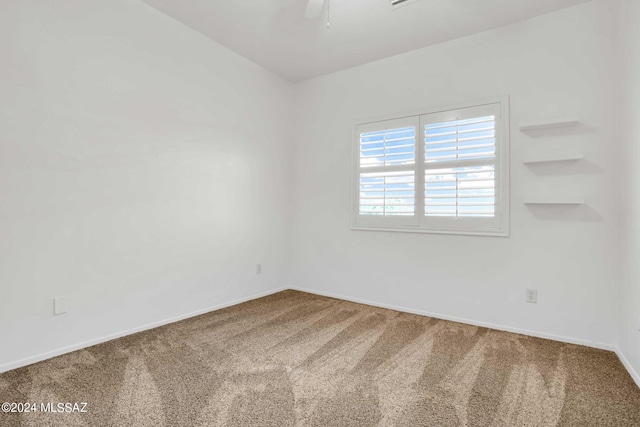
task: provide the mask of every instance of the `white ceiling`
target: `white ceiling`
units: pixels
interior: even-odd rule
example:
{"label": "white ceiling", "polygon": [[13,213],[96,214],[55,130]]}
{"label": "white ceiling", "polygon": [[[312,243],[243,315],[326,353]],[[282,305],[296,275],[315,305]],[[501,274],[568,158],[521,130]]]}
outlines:
{"label": "white ceiling", "polygon": [[331,29],[326,28],[327,0],[321,18],[314,20],[304,20],[307,0],[142,0],[150,5],[285,78],[293,82],[300,81],[408,51],[508,24],[585,2],[590,0],[418,0],[393,10],[389,0],[331,0]]}

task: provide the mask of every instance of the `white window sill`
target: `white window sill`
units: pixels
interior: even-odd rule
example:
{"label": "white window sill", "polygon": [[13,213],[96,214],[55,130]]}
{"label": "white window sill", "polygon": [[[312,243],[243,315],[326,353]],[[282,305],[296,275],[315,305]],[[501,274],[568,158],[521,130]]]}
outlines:
{"label": "white window sill", "polygon": [[478,236],[501,237],[509,237],[510,234],[508,230],[475,230],[453,229],[432,229],[408,227],[384,227],[362,226],[351,226],[351,231],[369,231],[392,232],[428,234],[440,234],[459,235]]}

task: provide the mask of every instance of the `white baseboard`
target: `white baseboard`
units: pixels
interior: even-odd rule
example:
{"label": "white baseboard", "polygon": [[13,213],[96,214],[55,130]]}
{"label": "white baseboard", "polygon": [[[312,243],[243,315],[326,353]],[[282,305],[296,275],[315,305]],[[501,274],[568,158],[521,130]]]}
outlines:
{"label": "white baseboard", "polygon": [[616,348],[616,350],[615,351],[618,357],[633,379],[638,387],[640,388],[640,376],[626,357],[620,348]]}
{"label": "white baseboard", "polygon": [[0,366],[0,373],[19,368],[48,359],[105,342],[122,337],[186,319],[231,306],[256,299],[286,290],[286,287],[282,287],[225,303],[199,310],[189,313],[144,325],[98,338],[86,341],[16,361],[5,364]]}
{"label": "white baseboard", "polygon": [[383,308],[440,319],[498,330],[557,341],[611,351],[617,352],[617,347],[613,345],[551,334],[512,327],[453,316],[397,306],[331,293],[323,292],[297,287],[290,287],[290,289],[328,297],[335,298],[361,304]]}

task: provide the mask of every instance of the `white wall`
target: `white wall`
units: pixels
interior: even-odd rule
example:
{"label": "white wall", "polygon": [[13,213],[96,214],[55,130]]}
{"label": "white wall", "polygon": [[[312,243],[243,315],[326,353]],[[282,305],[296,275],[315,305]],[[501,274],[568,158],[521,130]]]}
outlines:
{"label": "white wall", "polygon": [[623,135],[626,146],[626,197],[622,198],[625,215],[623,235],[626,253],[625,274],[621,302],[622,310],[620,347],[627,360],[635,371],[637,381],[640,370],[640,206],[640,51],[640,2],[636,0],[624,0],[625,7],[621,14],[621,20],[623,51],[622,101],[625,113],[624,120]]}
{"label": "white wall", "polygon": [[[614,38],[617,13],[610,1],[595,1],[510,26],[411,52],[302,83],[297,86],[295,177],[295,208],[291,286],[451,317],[604,347],[616,345],[621,251],[618,233],[618,176],[621,142],[615,130]],[[353,121],[359,119],[415,111],[424,108],[505,95],[511,95],[511,238],[505,238],[350,231],[350,194]],[[534,138],[520,132],[518,122],[577,115],[584,124],[573,133]],[[527,167],[520,162],[525,151],[552,152],[566,147],[583,147],[588,158],[580,163]],[[525,207],[522,197],[546,189],[584,195],[588,204],[579,208]],[[538,305],[524,302],[526,287],[538,288]]]}
{"label": "white wall", "polygon": [[[619,16],[612,2],[600,0],[499,29],[365,65],[293,86],[136,0],[34,2],[7,0],[0,2],[0,341],[0,372],[62,349],[277,289],[286,285],[544,335],[600,346],[620,344],[627,358],[640,372],[640,333],[635,331],[640,309],[640,267],[635,262],[640,254],[640,174],[628,167],[629,216],[621,216],[619,187],[624,143],[616,128],[615,25]],[[351,140],[354,120],[503,95],[512,95],[511,238],[495,238],[350,231]],[[620,87],[628,87],[627,110],[630,118],[640,115],[640,7],[636,0],[625,0],[629,9],[620,14],[628,21],[627,71]],[[575,133],[534,138],[518,132],[517,122],[577,114],[585,124]],[[576,164],[526,168],[520,161],[526,151],[551,152],[564,146],[584,148],[588,160]],[[585,195],[588,205],[574,209],[524,207],[523,196],[549,188]],[[628,119],[625,131],[629,167],[639,162],[639,125]],[[52,297],[68,295],[70,313],[53,317]],[[539,289],[538,305],[524,303],[525,287]],[[621,294],[621,256],[628,254]],[[263,262],[264,274],[255,276],[255,262]],[[297,149],[289,159],[290,138]]]}
{"label": "white wall", "polygon": [[[286,285],[285,251],[288,204],[288,153],[293,86],[137,0],[90,1],[74,0],[38,1],[2,0],[0,8],[0,372],[25,362],[21,360],[87,341],[247,297]],[[51,299],[65,295],[69,298],[70,312],[54,318]],[[255,263],[263,262],[264,275],[255,275]]]}

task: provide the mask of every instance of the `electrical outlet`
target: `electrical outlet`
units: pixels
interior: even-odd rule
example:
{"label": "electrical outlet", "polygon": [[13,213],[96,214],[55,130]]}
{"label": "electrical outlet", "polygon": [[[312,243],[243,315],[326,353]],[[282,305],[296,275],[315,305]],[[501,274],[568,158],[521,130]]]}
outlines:
{"label": "electrical outlet", "polygon": [[62,297],[58,297],[54,298],[54,315],[59,315],[67,313],[68,309],[68,304],[66,295]]}
{"label": "electrical outlet", "polygon": [[260,264],[256,264],[256,274],[262,274],[262,265]]}
{"label": "electrical outlet", "polygon": [[526,289],[526,302],[529,303],[537,303],[537,289]]}

